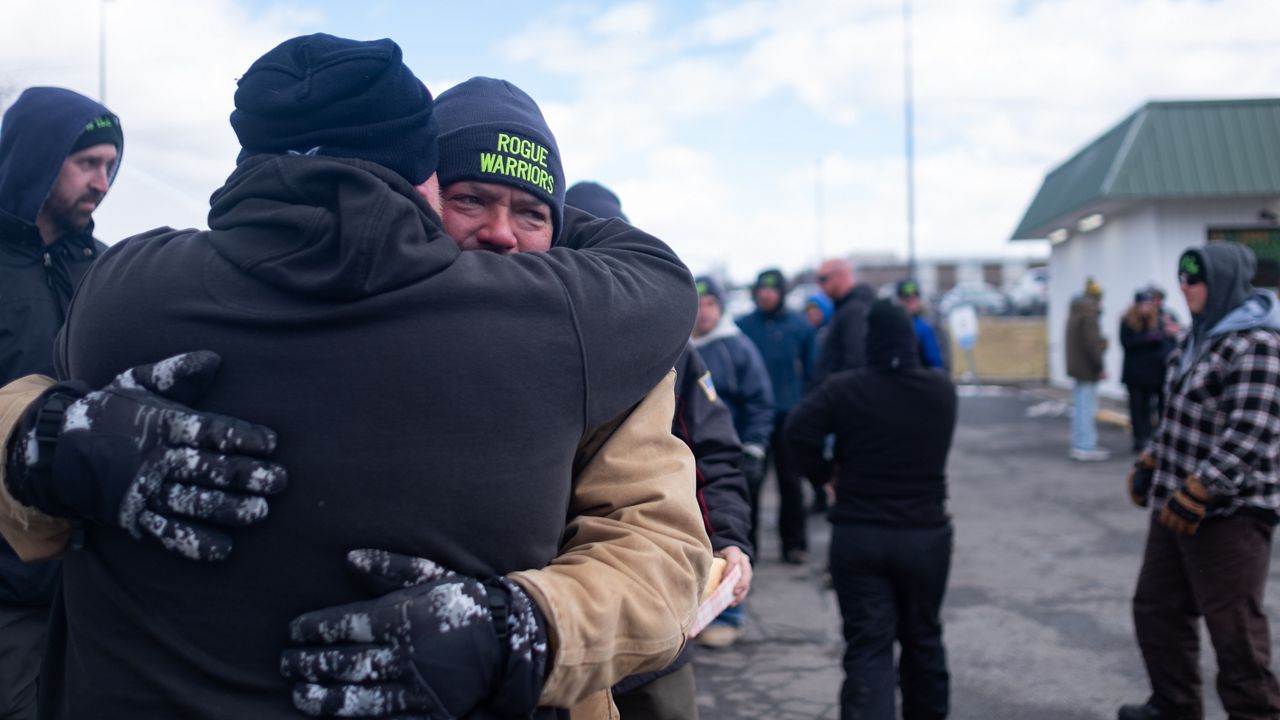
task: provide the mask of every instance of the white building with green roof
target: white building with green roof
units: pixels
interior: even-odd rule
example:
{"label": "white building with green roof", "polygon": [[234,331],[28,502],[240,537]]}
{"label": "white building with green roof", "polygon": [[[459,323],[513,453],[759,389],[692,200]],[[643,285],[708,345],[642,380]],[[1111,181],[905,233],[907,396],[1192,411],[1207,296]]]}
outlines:
{"label": "white building with green roof", "polygon": [[1014,233],[1011,240],[1050,240],[1049,379],[1065,385],[1064,331],[1070,299],[1083,290],[1087,276],[1096,279],[1104,288],[1102,331],[1111,340],[1106,359],[1107,376],[1102,392],[1112,395],[1124,394],[1119,381],[1123,354],[1118,341],[1119,322],[1137,290],[1154,282],[1167,292],[1166,304],[1184,324],[1191,320],[1178,290],[1174,266],[1184,248],[1226,238],[1251,245],[1261,260],[1255,284],[1276,287],[1280,273],[1280,98],[1240,100],[1149,102],[1048,173]]}

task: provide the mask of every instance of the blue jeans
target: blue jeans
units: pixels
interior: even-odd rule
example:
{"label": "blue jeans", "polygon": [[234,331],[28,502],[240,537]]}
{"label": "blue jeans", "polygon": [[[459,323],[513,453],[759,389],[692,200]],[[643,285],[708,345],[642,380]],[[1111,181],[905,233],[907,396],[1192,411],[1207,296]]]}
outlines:
{"label": "blue jeans", "polygon": [[1073,392],[1073,400],[1074,410],[1072,418],[1072,447],[1081,450],[1091,450],[1096,448],[1097,442],[1096,416],[1097,412],[1097,383],[1076,380],[1074,385]]}
{"label": "blue jeans", "polygon": [[744,607],[742,603],[737,606],[727,608],[711,622],[726,624],[736,628],[741,628],[745,620]]}

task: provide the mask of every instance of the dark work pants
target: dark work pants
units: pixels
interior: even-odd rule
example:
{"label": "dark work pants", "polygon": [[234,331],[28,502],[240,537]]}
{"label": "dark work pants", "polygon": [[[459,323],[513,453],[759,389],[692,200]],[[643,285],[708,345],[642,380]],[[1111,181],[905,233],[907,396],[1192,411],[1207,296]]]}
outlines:
{"label": "dark work pants", "polygon": [[693,663],[687,662],[679,670],[662,676],[647,684],[624,693],[615,695],[614,700],[622,720],[698,720]]}
{"label": "dark work pants", "polygon": [[1153,422],[1161,394],[1161,389],[1134,385],[1127,385],[1133,445],[1135,449],[1140,449],[1151,439],[1154,427]]}
{"label": "dark work pants", "polygon": [[[777,412],[775,416],[775,422],[766,459],[766,466],[771,461],[774,467],[780,495],[779,530],[783,553],[792,550],[807,550],[806,515],[802,485],[803,480],[798,474],[788,452],[783,436],[783,427],[787,416],[787,412]],[[752,491],[752,500],[753,529],[758,515],[759,491]]]}
{"label": "dark work pants", "polygon": [[1206,520],[1193,537],[1179,537],[1152,519],[1133,603],[1135,630],[1153,690],[1152,704],[1176,720],[1203,717],[1202,686],[1199,657],[1199,618],[1203,616],[1216,654],[1218,667],[1217,692],[1231,720],[1275,719],[1280,716],[1280,687],[1270,667],[1271,633],[1263,605],[1263,592],[1269,566],[1273,525],[1255,516],[1241,512],[1233,516]]}
{"label": "dark work pants", "polygon": [[46,628],[49,616],[49,607],[7,606],[0,605],[0,720],[33,720],[36,716],[37,679],[43,655]]}
{"label": "dark work pants", "polygon": [[[869,525],[835,524],[831,534],[830,567],[842,617],[846,646],[843,661],[845,678],[841,691],[841,720],[893,720],[895,716],[895,686],[901,685],[903,720],[945,718],[949,708],[949,676],[943,643],[940,610],[948,578],[954,533],[950,525],[933,528],[901,528]],[[895,639],[901,648],[896,684],[893,664]]]}

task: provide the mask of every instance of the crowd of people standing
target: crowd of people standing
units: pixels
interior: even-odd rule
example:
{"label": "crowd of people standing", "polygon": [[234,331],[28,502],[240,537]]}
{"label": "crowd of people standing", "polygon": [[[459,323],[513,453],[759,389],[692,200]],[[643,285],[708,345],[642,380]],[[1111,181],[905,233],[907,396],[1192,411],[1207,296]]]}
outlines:
{"label": "crowd of people standing", "polygon": [[[0,714],[10,718],[390,716],[503,718],[696,718],[688,634],[715,572],[732,577],[724,610],[698,635],[701,645],[723,649],[740,638],[758,549],[762,489],[770,476],[778,485],[781,562],[809,564],[806,495],[826,504],[833,529],[828,565],[845,636],[841,717],[908,718],[944,718],[950,711],[950,681],[940,619],[954,545],[945,474],[959,405],[946,354],[910,277],[880,300],[845,258],[823,261],[802,312],[788,307],[789,280],[777,268],[760,271],[751,287],[754,310],[735,319],[715,277],[694,277],[668,245],[628,223],[616,194],[593,182],[567,188],[557,140],[534,99],[510,82],[477,76],[433,97],[390,40],[358,41],[319,34],[290,39],[257,59],[237,81],[231,124],[242,147],[233,173],[211,199],[208,230],[151,229],[108,248],[93,237],[92,215],[113,184],[125,150],[122,120],[101,104],[62,88],[28,88],[0,124],[0,308],[0,439]],[[1250,287],[1255,258],[1241,246],[1222,242],[1183,253],[1178,278],[1193,319],[1185,331],[1144,288],[1121,323],[1138,458],[1127,480],[1130,498],[1153,512],[1133,616],[1154,694],[1119,711],[1124,720],[1199,716],[1198,618],[1204,617],[1219,654],[1219,693],[1234,718],[1275,717],[1280,710],[1262,594],[1279,503],[1280,311],[1273,294]],[[1072,308],[1067,344],[1077,403],[1071,457],[1103,460],[1092,423],[1102,369],[1101,288],[1091,282]]]}

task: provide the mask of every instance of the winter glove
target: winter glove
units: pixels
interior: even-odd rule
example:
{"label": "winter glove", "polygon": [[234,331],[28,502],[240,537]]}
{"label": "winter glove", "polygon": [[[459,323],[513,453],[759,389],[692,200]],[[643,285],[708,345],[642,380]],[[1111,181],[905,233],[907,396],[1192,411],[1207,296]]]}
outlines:
{"label": "winter glove", "polygon": [[763,447],[753,444],[745,444],[741,447],[743,451],[741,467],[743,473],[749,483],[758,483],[763,479],[766,472],[766,453]]}
{"label": "winter glove", "polygon": [[527,717],[535,709],[543,686],[548,647],[544,620],[538,607],[518,585],[502,577],[482,581],[454,573],[429,560],[377,550],[355,550],[348,554],[348,562],[373,586],[388,593],[376,599],[304,614],[290,622],[290,639],[308,646],[283,652],[281,672],[294,681],[293,702],[298,709],[311,716],[375,717],[410,715],[434,720],[464,717],[482,706],[503,717]]}
{"label": "winter glove", "polygon": [[1139,507],[1147,507],[1153,482],[1156,463],[1154,456],[1144,452],[1136,460],[1126,478],[1126,488],[1132,502]]}
{"label": "winter glove", "polygon": [[270,429],[225,416],[196,411],[183,404],[195,401],[208,391],[221,358],[206,350],[174,356],[158,363],[136,367],[122,373],[101,390],[91,391],[82,383],[63,383],[53,386],[27,408],[8,451],[6,481],[11,494],[22,503],[49,515],[123,528],[136,538],[151,537],[168,550],[191,559],[210,561],[226,559],[233,545],[229,534],[208,526],[240,527],[259,522],[268,515],[266,496],[281,492],[286,486],[286,472],[281,466],[258,459],[275,451],[276,435]]}
{"label": "winter glove", "polygon": [[1206,506],[1211,496],[1196,475],[1187,479],[1182,488],[1178,489],[1166,502],[1159,513],[1158,520],[1177,535],[1194,535],[1205,516]]}

